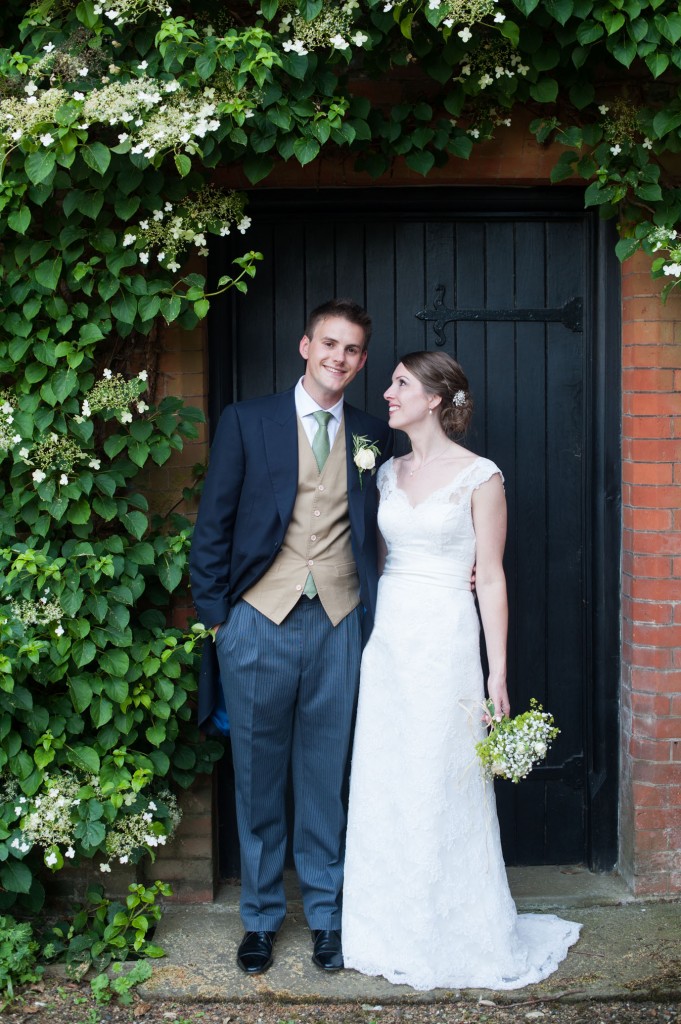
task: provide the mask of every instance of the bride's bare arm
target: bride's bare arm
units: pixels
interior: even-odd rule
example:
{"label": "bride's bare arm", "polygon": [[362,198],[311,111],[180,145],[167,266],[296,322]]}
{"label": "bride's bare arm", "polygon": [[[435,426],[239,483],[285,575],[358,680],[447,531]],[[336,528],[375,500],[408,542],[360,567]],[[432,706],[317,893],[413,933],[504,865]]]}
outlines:
{"label": "bride's bare arm", "polygon": [[496,714],[510,714],[506,675],[506,663],[508,616],[506,581],[502,561],[506,538],[507,518],[505,495],[500,475],[496,474],[473,492],[472,505],[473,522],[476,536],[476,589],[485,639],[489,666],[488,693],[494,704]]}

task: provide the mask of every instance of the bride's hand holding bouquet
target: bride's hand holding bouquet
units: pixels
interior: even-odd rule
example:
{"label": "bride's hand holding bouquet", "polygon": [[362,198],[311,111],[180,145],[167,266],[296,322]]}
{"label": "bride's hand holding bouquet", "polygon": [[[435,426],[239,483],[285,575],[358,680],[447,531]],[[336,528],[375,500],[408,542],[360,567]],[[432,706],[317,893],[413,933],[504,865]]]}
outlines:
{"label": "bride's hand holding bouquet", "polygon": [[483,718],[490,731],[485,739],[476,744],[476,750],[485,776],[490,779],[498,777],[517,782],[528,775],[534,764],[545,758],[551,743],[560,731],[554,724],[553,716],[544,710],[534,697],[530,701],[530,710],[511,719],[497,712],[498,703],[491,697],[482,704],[484,713]]}

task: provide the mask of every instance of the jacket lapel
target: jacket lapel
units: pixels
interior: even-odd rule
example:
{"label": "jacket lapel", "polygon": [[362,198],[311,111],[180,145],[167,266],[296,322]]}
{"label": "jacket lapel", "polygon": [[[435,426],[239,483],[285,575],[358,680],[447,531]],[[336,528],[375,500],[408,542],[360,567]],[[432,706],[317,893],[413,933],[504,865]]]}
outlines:
{"label": "jacket lapel", "polygon": [[266,459],[278,512],[283,524],[289,523],[296,497],[298,484],[298,439],[294,392],[292,390],[276,396],[277,401],[273,403],[273,409],[262,419],[262,425]]}

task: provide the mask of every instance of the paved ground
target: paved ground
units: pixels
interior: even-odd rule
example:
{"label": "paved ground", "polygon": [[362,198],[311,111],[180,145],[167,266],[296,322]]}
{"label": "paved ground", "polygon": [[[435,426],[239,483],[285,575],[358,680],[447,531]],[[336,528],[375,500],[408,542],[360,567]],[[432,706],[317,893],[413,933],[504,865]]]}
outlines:
{"label": "paved ground", "polygon": [[168,908],[154,939],[166,950],[167,957],[154,965],[154,977],[139,992],[144,1001],[168,1000],[177,1003],[239,1003],[353,1004],[367,1007],[432,1003],[455,999],[493,999],[497,1006],[543,1000],[567,1002],[614,1000],[673,1002],[681,999],[681,901],[634,900],[616,875],[594,875],[579,867],[509,869],[511,888],[520,910],[553,911],[583,924],[580,940],[554,975],[542,983],[512,992],[490,993],[480,990],[451,993],[441,990],[423,993],[348,971],[325,975],[312,964],[310,940],[293,879],[289,881],[289,914],[277,940],[275,963],[266,974],[251,979],[238,970],[234,957],[242,932],[238,911],[238,887],[225,886],[213,904]]}

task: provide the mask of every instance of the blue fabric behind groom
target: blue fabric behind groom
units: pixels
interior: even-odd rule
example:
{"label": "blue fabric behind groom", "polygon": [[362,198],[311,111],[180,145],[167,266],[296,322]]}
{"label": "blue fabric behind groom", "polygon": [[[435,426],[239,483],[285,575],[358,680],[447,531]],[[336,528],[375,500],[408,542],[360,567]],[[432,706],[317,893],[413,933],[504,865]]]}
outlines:
{"label": "blue fabric behind groom", "polygon": [[[366,363],[372,321],[361,307],[348,300],[331,300],[311,312],[299,349],[306,362],[305,374],[293,391],[230,405],[222,414],[212,448],[190,559],[193,598],[200,620],[213,630],[232,738],[242,875],[241,914],[245,929],[236,960],[246,973],[259,974],[272,964],[274,939],[286,913],[283,874],[286,840],[285,790],[290,762],[295,802],[293,848],[306,917],[314,940],[313,961],[324,970],[337,970],[343,966],[340,927],[345,813],[343,791],[358,684],[361,649],[372,628],[377,586],[376,476],[353,463],[353,437],[364,437],[379,448],[376,466],[391,455],[393,441],[387,424],[343,402],[343,392]],[[203,673],[200,712],[205,718],[215,698],[210,693],[210,672]]]}

